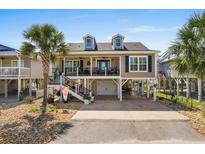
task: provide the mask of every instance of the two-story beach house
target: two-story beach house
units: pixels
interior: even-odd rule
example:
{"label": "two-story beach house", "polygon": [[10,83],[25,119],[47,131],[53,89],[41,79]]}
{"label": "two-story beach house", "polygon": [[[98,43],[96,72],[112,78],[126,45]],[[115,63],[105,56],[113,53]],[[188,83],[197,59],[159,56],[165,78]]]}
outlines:
{"label": "two-story beach house", "polygon": [[[83,37],[83,43],[68,43],[68,54],[65,56],[58,56],[58,62],[52,66],[52,70],[50,75],[54,81],[59,81],[59,75],[61,74],[73,84],[69,87],[74,89],[70,91],[72,95],[79,93],[80,86],[83,94],[87,90],[91,92],[98,98],[103,98],[105,96],[112,96],[118,98],[121,102],[125,94],[129,93],[133,93],[131,94],[139,93],[143,95],[144,91],[144,86],[143,86],[146,82],[147,91],[151,91],[150,90],[150,84],[156,84],[157,72],[157,58],[159,51],[149,49],[140,42],[125,42],[124,39],[125,37],[119,34],[113,36],[110,42],[98,42],[94,36],[88,34]],[[156,91],[154,91],[154,98],[156,101]],[[146,97],[149,97],[149,92],[148,92]]]}
{"label": "two-story beach house", "polygon": [[9,98],[8,97],[8,96],[15,97],[19,99],[22,92],[23,91],[25,96],[26,95],[32,95],[32,88],[37,87],[38,90],[39,88],[43,86],[41,85],[40,84],[43,78],[42,67],[41,62],[36,60],[33,60],[32,58],[21,55],[18,50],[2,45],[0,45],[0,93],[1,97]]}

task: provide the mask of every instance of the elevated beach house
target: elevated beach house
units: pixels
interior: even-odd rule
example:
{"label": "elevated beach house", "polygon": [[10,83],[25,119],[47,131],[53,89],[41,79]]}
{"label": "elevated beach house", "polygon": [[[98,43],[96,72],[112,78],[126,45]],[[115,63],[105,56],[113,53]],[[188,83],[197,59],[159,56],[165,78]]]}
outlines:
{"label": "elevated beach house", "polygon": [[124,96],[129,94],[133,95],[137,94],[144,95],[144,84],[146,83],[146,87],[148,92],[146,97],[150,97],[150,84],[153,85],[153,97],[156,101],[156,90],[157,68],[157,58],[159,51],[149,49],[144,45],[140,42],[125,42],[124,39],[125,37],[119,34],[113,36],[110,42],[98,42],[94,36],[88,34],[83,37],[83,43],[68,43],[68,52],[66,56],[59,56],[56,64],[52,64],[51,68],[50,75],[54,83],[60,83],[61,77],[59,76],[63,76],[62,83],[68,83],[70,93],[76,97],[82,100],[83,94],[91,93],[97,97],[95,98],[103,98],[105,96],[113,97],[122,101]]}
{"label": "elevated beach house", "polygon": [[9,98],[7,97],[10,97],[8,96],[15,97],[19,100],[20,100],[20,95],[32,95],[32,90],[35,90],[35,88],[40,89],[40,85],[42,78],[43,80],[42,67],[41,62],[39,61],[34,60],[29,57],[24,56],[20,54],[18,50],[5,46],[0,44],[0,93],[1,97]]}

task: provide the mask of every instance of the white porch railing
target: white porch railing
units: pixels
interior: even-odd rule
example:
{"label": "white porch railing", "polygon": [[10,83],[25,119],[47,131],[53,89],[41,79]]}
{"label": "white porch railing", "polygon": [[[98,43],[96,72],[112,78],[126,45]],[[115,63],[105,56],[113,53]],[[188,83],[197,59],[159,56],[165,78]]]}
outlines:
{"label": "white porch railing", "polygon": [[30,76],[30,68],[20,67],[22,68],[16,67],[0,67],[0,76],[19,76],[19,69],[20,71],[20,76]]}

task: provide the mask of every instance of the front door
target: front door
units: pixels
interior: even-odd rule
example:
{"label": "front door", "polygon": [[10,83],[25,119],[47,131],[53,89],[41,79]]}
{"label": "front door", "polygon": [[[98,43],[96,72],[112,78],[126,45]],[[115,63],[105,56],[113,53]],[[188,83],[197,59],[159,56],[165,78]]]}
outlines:
{"label": "front door", "polygon": [[109,68],[110,66],[110,61],[108,60],[98,60],[97,63],[98,70],[104,71],[106,69],[104,68]]}

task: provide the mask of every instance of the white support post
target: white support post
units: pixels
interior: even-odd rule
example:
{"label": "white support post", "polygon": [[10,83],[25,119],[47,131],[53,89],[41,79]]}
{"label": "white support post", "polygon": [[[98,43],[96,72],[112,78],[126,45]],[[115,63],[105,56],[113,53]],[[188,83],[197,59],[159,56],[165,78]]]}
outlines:
{"label": "white support post", "polygon": [[144,80],[141,81],[141,87],[142,85],[141,90],[141,95],[144,96]]}
{"label": "white support post", "polygon": [[86,94],[86,90],[87,84],[86,83],[86,79],[84,77],[84,94]]}
{"label": "white support post", "polygon": [[77,76],[79,76],[79,68],[78,66],[76,72],[77,70]]}
{"label": "white support post", "polygon": [[19,78],[21,75],[21,57],[19,55],[18,59],[18,63],[19,73],[18,71],[19,75],[18,73]]}
{"label": "white support post", "polygon": [[149,98],[150,88],[150,81],[151,80],[147,79],[147,98]]}
{"label": "white support post", "polygon": [[120,101],[122,101],[122,79],[119,79],[119,96],[120,94],[119,98],[120,96]]}
{"label": "white support post", "polygon": [[155,79],[153,82],[153,100],[156,101],[157,99],[157,89],[156,86],[157,88],[157,83]]}
{"label": "white support post", "polygon": [[4,95],[6,99],[8,96],[8,81],[9,80],[5,79],[4,84]]}
{"label": "white support post", "polygon": [[121,78],[121,56],[119,56],[119,74]]}
{"label": "white support post", "polygon": [[22,78],[18,77],[18,99],[20,102],[20,98],[21,86],[21,79]]}
{"label": "white support post", "polygon": [[65,68],[65,58],[64,56],[63,63],[64,61],[64,65],[63,72],[66,77]]}
{"label": "white support post", "polygon": [[32,96],[32,81],[33,80],[29,79],[29,96]]}
{"label": "white support post", "polygon": [[93,65],[92,56],[90,58],[90,75],[92,76],[93,71],[92,70],[93,66],[91,65]]}
{"label": "white support post", "polygon": [[63,95],[62,90],[62,86],[63,80],[62,75],[60,75],[60,101],[62,102]]}
{"label": "white support post", "polygon": [[78,84],[75,84],[75,93],[78,93]]}
{"label": "white support post", "polygon": [[177,77],[176,81],[177,85],[177,96],[179,96],[179,79]]}
{"label": "white support post", "polygon": [[202,80],[200,79],[198,79],[198,101],[201,101],[202,99]]}
{"label": "white support post", "polygon": [[157,74],[158,72],[157,67],[158,69],[157,64],[158,56],[156,52],[155,57],[155,78],[157,78]]}
{"label": "white support post", "polygon": [[118,80],[117,89],[117,98],[120,99],[120,89],[119,91],[120,87],[120,82]]}
{"label": "white support post", "polygon": [[92,97],[92,81],[90,81],[89,84],[90,84],[89,87],[91,94]]}
{"label": "white support post", "polygon": [[186,93],[186,97],[189,98],[190,94],[189,79],[188,77],[186,80],[186,89],[187,89]]}

